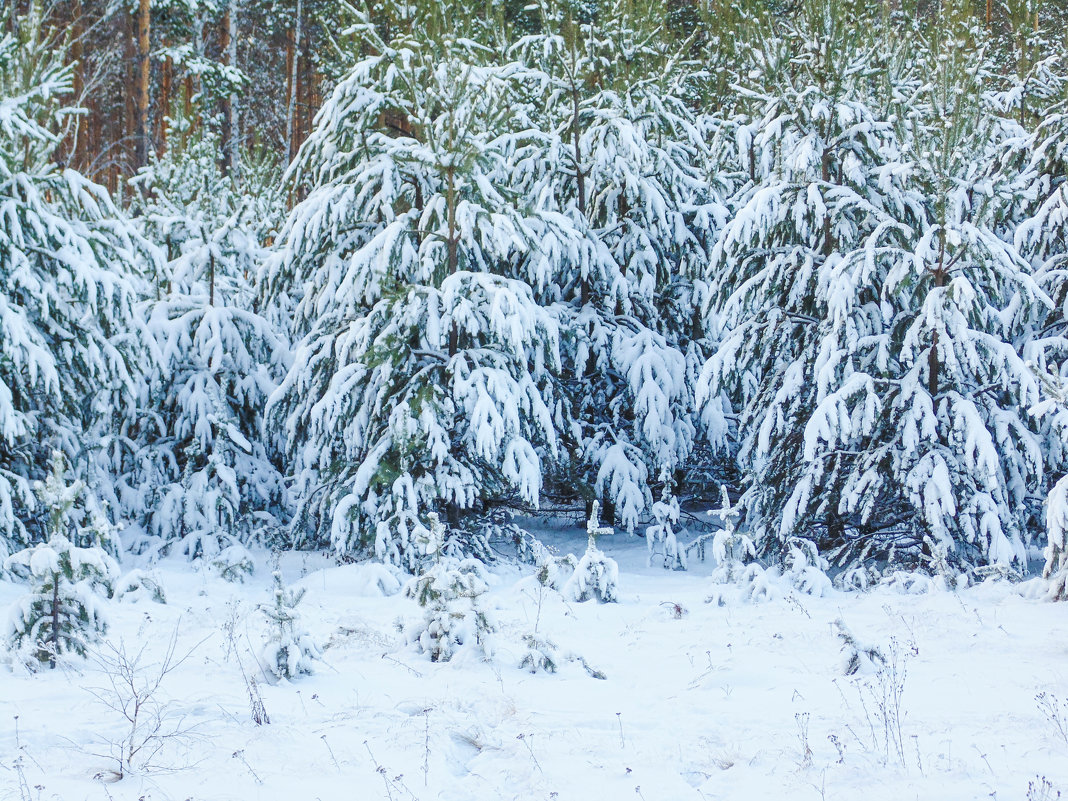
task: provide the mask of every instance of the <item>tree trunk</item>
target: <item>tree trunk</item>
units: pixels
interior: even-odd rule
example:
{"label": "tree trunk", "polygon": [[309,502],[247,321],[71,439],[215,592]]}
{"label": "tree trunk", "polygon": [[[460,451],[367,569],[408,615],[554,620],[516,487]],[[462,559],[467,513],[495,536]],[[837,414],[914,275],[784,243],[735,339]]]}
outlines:
{"label": "tree trunk", "polygon": [[150,0],[139,0],[137,16],[137,65],[135,95],[135,135],[134,169],[139,169],[147,164],[149,149],[149,129],[148,120],[150,69],[150,25],[151,15]]}
{"label": "tree trunk", "polygon": [[157,127],[157,139],[160,144],[160,153],[166,152],[168,136],[168,118],[170,111],[171,96],[172,92],[173,62],[169,56],[164,60],[161,70],[161,82],[158,100]]}
{"label": "tree trunk", "polygon": [[[940,361],[938,353],[939,337],[937,330],[933,332],[931,348],[929,352],[928,367],[928,391],[932,398],[936,397],[938,393],[940,366]],[[939,233],[940,244],[939,261],[934,273],[934,287],[939,288],[946,287],[947,274],[945,267],[945,232],[943,227]]]}
{"label": "tree trunk", "polygon": [[286,157],[287,163],[292,161],[296,154],[295,141],[295,128],[297,109],[298,58],[296,49],[303,36],[302,18],[303,14],[303,0],[297,0],[295,25],[291,37],[287,43],[287,64],[289,68],[289,85],[287,109],[286,148]]}
{"label": "tree trunk", "polygon": [[[227,92],[221,100],[222,114],[221,126],[222,144],[222,168],[224,176],[230,174],[237,164],[237,146],[239,135],[237,124],[237,102],[236,95]],[[220,47],[223,57],[223,63],[236,68],[237,60],[236,54],[237,42],[237,15],[238,11],[235,0],[230,0],[223,18],[220,34]]]}
{"label": "tree trunk", "polygon": [[54,574],[53,577],[52,620],[51,642],[50,669],[55,669],[59,650],[60,607],[59,594],[59,576]]}
{"label": "tree trunk", "polygon": [[[448,275],[454,275],[458,268],[458,243],[456,233],[456,207],[457,203],[455,185],[455,167],[449,167],[447,171],[447,217],[448,235],[447,242],[448,264]],[[454,318],[451,325],[449,337],[449,353],[450,359],[458,352],[458,328]]]}
{"label": "tree trunk", "polygon": [[314,96],[315,86],[315,75],[308,32],[305,28],[301,51],[303,62],[303,74],[301,85],[303,92],[303,101],[300,107],[300,112],[302,116],[302,122],[300,135],[298,139],[298,147],[307,139],[311,132],[315,106]]}
{"label": "tree trunk", "polygon": [[[80,0],[74,0],[72,7],[72,28],[71,57],[74,67],[73,81],[74,101],[80,105],[85,102],[84,71],[84,53],[83,40],[85,35],[83,21],[84,14]],[[69,145],[70,151],[68,161],[72,167],[80,171],[85,172],[86,120],[77,118],[74,123],[73,134]]]}
{"label": "tree trunk", "polygon": [[[823,249],[823,253],[824,257],[830,257],[834,250],[835,244],[833,239],[832,222],[829,211],[825,211],[823,226],[823,236],[824,240]],[[822,182],[826,185],[830,183],[831,179],[830,169],[831,161],[831,152],[825,149],[821,158],[821,174]]]}

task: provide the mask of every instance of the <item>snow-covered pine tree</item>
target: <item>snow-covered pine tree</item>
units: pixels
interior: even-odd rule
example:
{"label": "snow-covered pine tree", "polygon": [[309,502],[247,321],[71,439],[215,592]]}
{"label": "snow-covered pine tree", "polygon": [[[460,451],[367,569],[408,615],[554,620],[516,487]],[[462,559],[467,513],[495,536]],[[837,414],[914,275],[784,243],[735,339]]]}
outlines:
{"label": "snow-covered pine tree", "polygon": [[[776,139],[757,149],[767,164],[780,164],[751,193],[727,229],[716,255],[744,268],[726,281],[723,309],[732,330],[704,373],[706,398],[727,380],[740,404],[744,461],[754,477],[742,501],[761,549],[797,536],[815,540],[843,560],[908,553],[917,558],[928,543],[944,544],[953,558],[967,564],[1021,560],[1026,501],[1042,474],[1042,457],[1028,409],[1039,400],[1039,383],[1020,355],[1016,338],[1030,328],[1046,298],[1012,247],[997,237],[996,207],[1013,201],[1007,180],[986,169],[1001,130],[984,102],[981,50],[969,45],[968,32],[946,17],[944,38],[927,44],[920,69],[932,80],[888,87],[887,102],[872,97],[856,77],[865,73],[863,31],[879,29],[809,2],[804,18],[832,27],[819,36],[811,21],[795,33],[806,80],[788,112],[766,120]],[[894,115],[880,121],[879,107]]]}
{"label": "snow-covered pine tree", "polygon": [[586,551],[579,560],[571,576],[560,591],[567,598],[579,602],[595,599],[601,603],[609,603],[618,601],[618,564],[597,547],[597,536],[613,534],[614,529],[610,526],[602,526],[600,522],[600,508],[598,500],[591,503],[591,513],[587,523],[588,542]]}
{"label": "snow-covered pine tree", "polygon": [[902,187],[892,126],[873,109],[864,76],[871,68],[870,14],[859,24],[846,14],[857,4],[808,2],[780,36],[769,33],[751,48],[758,63],[751,72],[760,80],[747,93],[762,106],[749,124],[739,127],[735,141],[751,178],[732,201],[734,209],[713,254],[710,324],[724,327],[718,350],[705,364],[697,388],[698,401],[718,417],[724,390],[736,407],[742,437],[739,457],[748,485],[740,501],[758,549],[775,552],[791,531],[820,527],[823,542],[842,536],[838,501],[843,461],[853,458],[848,448],[828,448],[826,453],[808,453],[803,434],[821,405],[841,411],[834,423],[849,434],[865,435],[874,422],[881,392],[864,372],[868,365],[854,356],[859,342],[867,346],[884,332],[876,277],[881,259],[869,258],[903,245],[909,219],[923,216],[922,200]]}
{"label": "snow-covered pine tree", "polygon": [[266,252],[261,242],[270,235],[282,199],[264,182],[238,184],[239,170],[223,174],[217,163],[218,137],[205,127],[186,143],[153,160],[134,180],[143,195],[139,207],[146,235],[166,250],[169,261],[148,312],[148,329],[160,349],[161,360],[144,385],[139,416],[115,444],[115,469],[124,472],[120,498],[149,535],[160,538],[157,547],[169,548],[175,542],[188,557],[213,560],[234,543],[274,542],[286,515],[286,494],[281,474],[268,457],[262,431],[263,407],[290,365],[287,339],[257,312],[252,281]]}
{"label": "snow-covered pine tree", "polygon": [[530,135],[523,121],[522,87],[527,75],[518,64],[498,64],[470,40],[416,16],[388,42],[368,24],[360,30],[370,52],[340,83],[318,116],[318,126],[304,147],[294,173],[307,183],[307,196],[292,213],[280,237],[278,254],[265,273],[268,293],[274,303],[298,287],[296,332],[301,338],[292,369],[270,403],[268,424],[284,434],[300,503],[293,525],[293,542],[327,541],[340,552],[371,550],[381,558],[411,570],[418,562],[412,539],[427,512],[439,510],[456,538],[461,517],[497,497],[537,504],[542,482],[542,460],[556,453],[551,374],[558,360],[557,320],[537,302],[535,291],[557,283],[552,245],[559,223],[513,190],[508,160]]}
{"label": "snow-covered pine tree", "polygon": [[1068,82],[1062,57],[1054,55],[1042,59],[1037,53],[1029,59],[1036,62],[1008,92],[1008,110],[1027,107],[1037,114],[1038,124],[1013,147],[1007,147],[1009,167],[1022,160],[1022,167],[1016,170],[1016,180],[1027,202],[1004,216],[1020,254],[1029,261],[1036,281],[1053,302],[1032,328],[1023,354],[1035,367],[1046,393],[1046,399],[1035,408],[1042,420],[1042,455],[1046,469],[1046,486],[1039,494],[1047,494],[1045,519],[1047,538],[1046,562],[1043,575],[1051,581],[1050,597],[1065,598],[1065,582],[1068,575],[1064,537],[1064,494],[1068,486],[1063,477],[1068,467],[1068,286],[1068,248],[1064,242],[1068,232]]}
{"label": "snow-covered pine tree", "polygon": [[[36,482],[35,490],[46,515],[47,541],[12,554],[4,562],[4,570],[31,583],[31,593],[16,601],[9,611],[4,639],[15,652],[20,654],[30,663],[47,663],[54,669],[61,654],[72,653],[84,655],[88,646],[106,631],[107,625],[102,603],[103,597],[110,597],[119,572],[117,563],[101,545],[100,532],[93,531],[91,526],[103,522],[105,536],[110,533],[110,524],[95,517],[90,527],[77,527],[75,520],[85,499],[85,486],[79,479],[68,480],[64,456],[57,451],[53,454],[51,473],[44,482]],[[71,541],[79,538],[87,540],[87,547],[79,547]]]}
{"label": "snow-covered pine tree", "polygon": [[1063,477],[1053,488],[1047,500],[1046,520],[1047,524],[1047,546],[1044,553],[1046,560],[1042,576],[1050,582],[1048,597],[1053,600],[1068,600],[1068,477]]}
{"label": "snow-covered pine tree", "polygon": [[887,273],[882,293],[885,317],[890,321],[885,375],[888,381],[877,428],[844,492],[846,512],[867,511],[880,497],[899,509],[899,537],[890,544],[919,550],[924,536],[931,538],[926,548],[946,547],[949,560],[967,565],[1026,563],[1025,545],[1030,539],[1029,521],[1036,515],[1031,499],[1044,489],[1044,444],[1033,410],[1047,396],[1025,351],[1032,331],[1048,312],[1051,301],[1013,245],[999,236],[1003,210],[1021,204],[1013,178],[995,167],[1005,136],[1016,133],[999,118],[988,97],[994,78],[976,34],[958,21],[967,11],[954,12],[948,4],[940,38],[932,41],[922,66],[929,80],[908,108],[922,112],[909,118],[903,106],[896,112],[905,120],[911,153],[910,184],[927,199],[927,220],[909,236],[909,254]]}
{"label": "snow-covered pine tree", "polygon": [[[38,3],[31,3],[29,15],[18,17],[9,3],[0,15],[0,134],[0,552],[6,553],[33,540],[27,524],[34,505],[30,481],[40,475],[52,448],[60,448],[84,467],[99,435],[131,406],[136,377],[144,367],[143,325],[136,310],[141,275],[153,272],[159,263],[157,253],[138,233],[101,187],[55,162],[68,112],[62,101],[72,90],[72,76],[60,32],[43,30]],[[107,496],[104,479],[99,492]]]}
{"label": "snow-covered pine tree", "polygon": [[289,679],[314,672],[315,662],[321,658],[321,651],[302,624],[300,614],[297,609],[305,593],[305,589],[293,590],[284,584],[281,572],[277,570],[273,573],[273,602],[259,607],[266,618],[269,628],[267,641],[259,657],[262,668],[278,679]]}
{"label": "snow-covered pine tree", "polygon": [[686,570],[686,552],[680,547],[675,530],[679,522],[681,511],[677,497],[672,496],[672,482],[669,476],[661,476],[664,487],[660,501],[653,504],[652,511],[654,524],[646,528],[645,534],[647,542],[648,554],[647,562],[651,567],[655,555],[660,557],[662,566],[666,569]]}
{"label": "snow-covered pine tree", "polygon": [[709,245],[725,211],[713,190],[718,186],[709,168],[704,138],[687,105],[694,66],[672,53],[662,27],[662,4],[615,0],[581,6],[550,2],[540,4],[543,32],[520,39],[515,49],[542,77],[544,99],[537,120],[543,133],[540,143],[516,169],[529,196],[537,197],[568,219],[585,242],[573,258],[557,312],[564,339],[562,383],[568,405],[560,430],[566,444],[561,485],[604,500],[610,519],[618,514],[630,531],[652,504],[650,485],[663,470],[674,471],[689,455],[695,434],[688,369],[700,361],[691,357],[693,277],[702,273]]}
{"label": "snow-covered pine tree", "polygon": [[417,548],[422,554],[426,569],[408,584],[404,592],[424,609],[423,619],[407,628],[406,637],[435,662],[449,661],[462,652],[475,654],[482,660],[492,657],[494,650],[494,636],[499,627],[490,612],[484,608],[481,598],[488,589],[484,567],[478,560],[448,556],[445,551],[445,529],[435,512],[427,514],[429,526],[416,532]]}

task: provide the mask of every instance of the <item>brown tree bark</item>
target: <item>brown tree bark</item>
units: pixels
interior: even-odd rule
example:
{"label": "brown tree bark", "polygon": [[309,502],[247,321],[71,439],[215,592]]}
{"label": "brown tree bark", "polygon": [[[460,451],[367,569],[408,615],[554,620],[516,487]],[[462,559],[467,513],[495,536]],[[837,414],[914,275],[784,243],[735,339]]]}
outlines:
{"label": "brown tree bark", "polygon": [[195,113],[193,105],[193,97],[195,93],[193,78],[191,75],[186,75],[184,80],[183,95],[183,113],[185,124],[183,128],[182,141],[183,148],[187,145],[190,136],[195,129],[196,125]]}
{"label": "brown tree bark", "polygon": [[165,152],[168,144],[168,118],[170,113],[173,73],[173,60],[168,56],[164,61],[161,68],[160,87],[157,103],[157,119],[156,123],[157,133],[156,139],[159,143],[160,153]]}
{"label": "brown tree bark", "polygon": [[[228,175],[233,167],[232,151],[233,127],[232,109],[233,105],[229,94],[224,94],[220,102],[222,114],[221,125],[221,155],[222,171],[224,175]],[[230,65],[230,55],[232,36],[232,7],[228,4],[221,23],[219,41],[223,64]]]}
{"label": "brown tree bark", "polygon": [[296,154],[295,128],[297,124],[297,102],[299,66],[298,61],[297,46],[303,39],[303,0],[297,0],[295,24],[287,44],[287,66],[289,70],[289,78],[287,112],[286,149],[286,162],[291,162]]}
{"label": "brown tree bark", "polygon": [[150,61],[150,29],[151,13],[150,0],[139,0],[136,23],[137,31],[137,62],[135,94],[134,160],[133,167],[138,169],[146,165],[150,148],[148,111],[149,107]]}
{"label": "brown tree bark", "polygon": [[[74,65],[73,85],[75,103],[81,104],[85,102],[84,47],[84,16],[81,0],[75,0],[72,4],[72,29],[71,58]],[[69,145],[70,151],[69,163],[75,169],[84,172],[86,167],[86,130],[88,121],[85,117],[77,120],[73,130],[72,140]]]}

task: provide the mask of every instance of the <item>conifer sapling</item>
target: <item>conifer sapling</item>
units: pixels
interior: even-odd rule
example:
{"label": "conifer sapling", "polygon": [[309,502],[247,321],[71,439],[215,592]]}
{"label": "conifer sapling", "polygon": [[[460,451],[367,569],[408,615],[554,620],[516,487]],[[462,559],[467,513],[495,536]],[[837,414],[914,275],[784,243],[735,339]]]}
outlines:
{"label": "conifer sapling", "polygon": [[285,586],[281,572],[277,570],[273,572],[273,603],[260,605],[260,609],[267,619],[270,629],[267,642],[260,656],[260,661],[266,671],[278,679],[291,679],[300,675],[314,673],[314,662],[321,659],[321,651],[301,623],[301,618],[297,608],[306,592],[303,588],[295,590]]}
{"label": "conifer sapling", "polygon": [[76,480],[67,484],[65,459],[58,452],[53,454],[51,476],[44,482],[37,482],[35,489],[47,512],[48,541],[15,553],[4,561],[5,570],[31,581],[31,591],[11,607],[7,623],[6,639],[12,649],[26,655],[28,663],[47,663],[53,669],[60,654],[73,653],[84,656],[89,645],[105,633],[107,626],[101,599],[110,596],[119,571],[116,561],[101,547],[98,536],[90,547],[78,547],[67,537],[72,527],[71,516],[84,491],[84,484]]}
{"label": "conifer sapling", "polygon": [[430,560],[429,567],[408,585],[405,595],[416,600],[425,611],[423,620],[408,629],[407,638],[435,662],[449,661],[462,651],[473,651],[485,660],[493,655],[493,637],[499,626],[482,604],[481,597],[488,589],[484,568],[477,560],[452,558],[443,552],[444,527],[435,513],[429,513],[428,518],[430,526],[417,534],[421,552]]}
{"label": "conifer sapling", "polygon": [[600,535],[611,535],[615,530],[610,526],[601,526],[599,521],[600,505],[598,501],[593,501],[590,517],[587,522],[588,546],[575,571],[564,587],[563,594],[580,603],[595,597],[601,603],[617,602],[618,566],[615,560],[608,557],[597,547],[596,537]]}

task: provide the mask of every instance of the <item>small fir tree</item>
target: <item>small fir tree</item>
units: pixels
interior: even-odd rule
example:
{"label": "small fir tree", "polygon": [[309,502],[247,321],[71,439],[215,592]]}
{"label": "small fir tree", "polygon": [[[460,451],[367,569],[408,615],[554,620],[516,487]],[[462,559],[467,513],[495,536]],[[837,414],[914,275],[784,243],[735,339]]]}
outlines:
{"label": "small fir tree", "polygon": [[117,562],[101,547],[98,537],[89,547],[78,547],[68,538],[74,526],[71,519],[85,486],[79,481],[67,482],[63,457],[57,453],[53,455],[52,473],[45,482],[37,482],[36,490],[47,515],[48,541],[16,553],[5,560],[4,569],[31,582],[31,592],[15,602],[10,611],[6,638],[12,650],[25,655],[28,661],[55,667],[59,656],[70,652],[84,656],[88,646],[106,632],[107,625],[101,600],[112,595],[114,582],[119,574]]}
{"label": "small fir tree", "polygon": [[[679,521],[681,512],[678,500],[672,493],[670,479],[666,479],[660,501],[653,504],[652,513],[656,522],[645,530],[648,550],[647,564],[651,567],[654,556],[658,551],[663,560],[662,565],[665,569],[686,570],[686,553],[679,545],[675,531],[675,527]],[[662,472],[662,479],[666,478]]]}
{"label": "small fir tree", "polygon": [[587,522],[588,542],[587,549],[562,591],[565,596],[579,602],[594,598],[602,603],[617,602],[618,574],[618,566],[614,559],[607,557],[596,545],[596,536],[613,534],[615,530],[610,526],[602,527],[599,520],[600,508],[599,502],[593,501],[590,516]]}
{"label": "small fir tree", "polygon": [[296,590],[285,587],[281,572],[276,570],[273,574],[274,587],[272,604],[264,604],[259,607],[267,620],[269,628],[268,640],[260,655],[260,661],[265,671],[279,679],[290,679],[314,672],[315,662],[321,659],[321,650],[301,624],[301,617],[297,609],[305,593],[303,588]]}
{"label": "small fir tree", "polygon": [[712,555],[718,565],[713,575],[714,580],[724,583],[731,583],[741,574],[747,561],[756,557],[756,551],[753,541],[747,536],[736,531],[736,510],[731,504],[726,488],[721,486],[722,501],[720,509],[709,513],[719,518],[722,527],[712,536]]}
{"label": "small fir tree", "polygon": [[449,661],[463,650],[473,652],[485,660],[493,655],[493,636],[498,628],[493,616],[483,607],[481,597],[489,588],[482,565],[474,559],[458,559],[444,554],[444,527],[435,513],[428,516],[430,528],[417,533],[423,554],[429,561],[429,567],[408,585],[405,593],[425,609],[423,620],[407,629],[408,639],[435,662]]}

